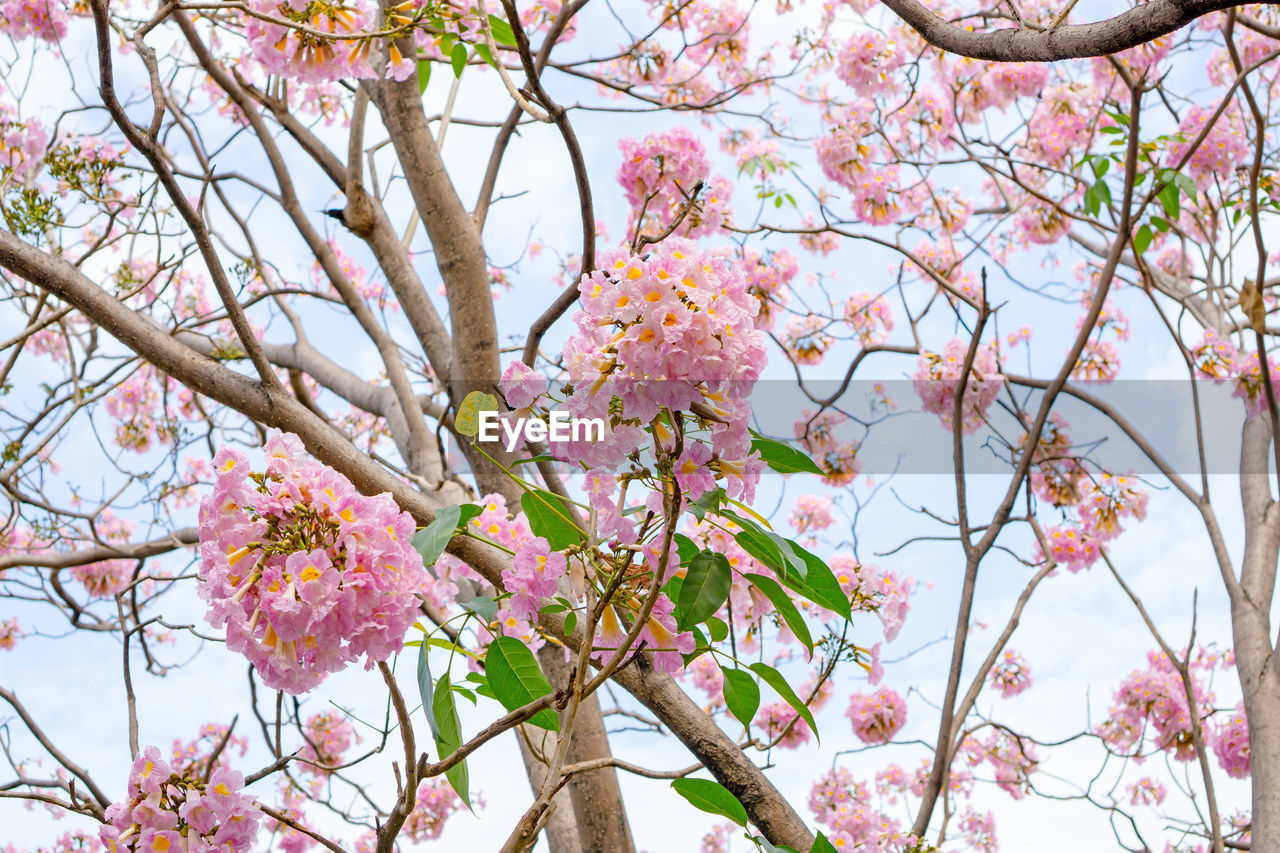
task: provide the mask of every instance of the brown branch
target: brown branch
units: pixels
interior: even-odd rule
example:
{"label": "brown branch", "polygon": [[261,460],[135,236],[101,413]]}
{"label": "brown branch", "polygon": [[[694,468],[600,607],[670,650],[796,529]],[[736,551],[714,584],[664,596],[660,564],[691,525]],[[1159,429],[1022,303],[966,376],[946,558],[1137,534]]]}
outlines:
{"label": "brown branch", "polygon": [[1065,59],[1105,56],[1148,42],[1177,30],[1208,13],[1247,4],[1234,0],[1156,0],[1136,6],[1114,17],[1094,23],[1063,26],[1042,30],[1007,28],[989,32],[976,32],[943,19],[918,0],[880,0],[883,4],[916,30],[929,43],[940,50],[972,58],[996,61],[1026,61],[1047,62]]}

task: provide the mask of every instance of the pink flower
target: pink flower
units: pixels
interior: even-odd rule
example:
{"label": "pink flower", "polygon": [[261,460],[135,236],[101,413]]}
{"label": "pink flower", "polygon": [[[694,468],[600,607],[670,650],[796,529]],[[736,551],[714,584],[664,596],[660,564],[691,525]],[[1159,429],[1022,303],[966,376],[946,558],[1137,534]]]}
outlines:
{"label": "pink flower", "polygon": [[242,774],[220,767],[216,768],[205,783],[203,773],[177,772],[160,758],[160,750],[148,745],[132,764],[126,798],[108,807],[98,836],[108,850],[128,851],[132,853],[176,853],[187,850],[224,850],[230,853],[247,853],[254,846],[259,826],[259,815],[253,797],[239,792],[244,783]]}
{"label": "pink flower", "polygon": [[1249,726],[1242,702],[1226,718],[1210,735],[1209,744],[1217,757],[1220,766],[1233,778],[1249,778],[1250,772]]}
{"label": "pink flower", "polygon": [[532,406],[533,402],[546,393],[548,385],[546,377],[531,370],[522,361],[513,360],[504,371],[500,386],[509,406],[515,409],[524,409]]}
{"label": "pink flower", "polygon": [[1142,805],[1159,805],[1165,800],[1167,793],[1165,786],[1157,780],[1146,776],[1127,786],[1130,804],[1135,806]]}
{"label": "pink flower", "polygon": [[871,744],[888,743],[906,722],[906,704],[900,695],[886,687],[881,687],[875,694],[867,695],[859,693],[852,696],[846,714],[851,721],[854,733],[864,743]]}
{"label": "pink flower", "polygon": [[[954,408],[955,395],[968,352],[968,344],[957,336],[947,343],[941,354],[926,351],[920,357],[912,382],[925,410],[938,415],[944,426],[950,429]],[[985,414],[1003,388],[996,348],[993,343],[978,346],[967,380],[961,406],[961,419],[963,431],[969,433],[976,431],[984,422]]]}
{"label": "pink flower", "polygon": [[66,38],[70,16],[68,6],[60,0],[5,0],[0,10],[0,18],[4,23],[4,31],[16,40],[28,37],[37,37],[48,42],[58,42]]}
{"label": "pink flower", "polygon": [[4,620],[0,620],[0,650],[8,651],[13,649],[16,645],[16,641],[22,637],[21,627],[18,619],[16,617]]}
{"label": "pink flower", "polygon": [[1002,697],[1008,698],[1019,694],[1031,686],[1032,681],[1030,669],[1021,655],[1011,649],[1006,650],[989,672],[988,678],[993,686],[1000,690]]}
{"label": "pink flower", "polygon": [[[700,237],[717,231],[727,220],[727,206],[733,186],[722,178],[712,178],[704,146],[688,128],[676,127],[669,131],[651,133],[642,140],[624,138],[619,143],[623,159],[616,177],[631,205],[631,219],[641,222],[645,233],[658,234],[665,230],[686,205],[690,208],[677,231],[681,236]],[[706,187],[698,204],[690,206],[695,200],[694,189],[700,181]]]}
{"label": "pink flower", "polygon": [[450,816],[461,810],[463,804],[444,777],[436,777],[422,782],[417,793],[414,807],[405,822],[403,831],[409,840],[419,844],[438,839],[443,831],[445,823]]}
{"label": "pink flower", "polygon": [[764,731],[769,741],[777,741],[778,748],[795,749],[809,742],[812,733],[808,723],[798,715],[791,705],[784,701],[779,701],[760,708],[752,724]]}
{"label": "pink flower", "polygon": [[201,545],[200,594],[209,604],[208,621],[227,630],[227,647],[248,657],[267,686],[296,694],[311,689],[327,675],[364,655],[367,668],[403,647],[404,634],[415,619],[426,576],[420,558],[411,543],[414,527],[411,517],[400,511],[388,494],[370,498],[359,494],[345,477],[308,457],[296,435],[274,433],[266,443],[267,471],[253,479],[244,455],[224,447],[214,458],[218,473],[212,493],[201,503],[199,528]]}
{"label": "pink flower", "polygon": [[832,514],[832,502],[830,498],[810,495],[804,495],[799,497],[789,518],[789,522],[798,533],[823,530],[833,525],[834,521]]}

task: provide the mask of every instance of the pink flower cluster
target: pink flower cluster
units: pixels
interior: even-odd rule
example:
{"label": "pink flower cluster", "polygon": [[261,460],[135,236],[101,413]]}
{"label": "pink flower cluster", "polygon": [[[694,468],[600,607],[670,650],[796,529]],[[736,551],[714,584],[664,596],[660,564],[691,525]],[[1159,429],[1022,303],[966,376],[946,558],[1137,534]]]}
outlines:
{"label": "pink flower cluster", "polygon": [[821,363],[826,352],[834,341],[834,337],[826,331],[832,322],[816,314],[796,315],[789,319],[783,336],[783,347],[794,362],[799,365],[813,365]]}
{"label": "pink flower cluster", "polygon": [[[1165,653],[1153,651],[1147,653],[1147,668],[1131,672],[1117,688],[1109,717],[1098,728],[1098,732],[1107,744],[1118,750],[1138,748],[1145,732],[1152,731],[1156,749],[1172,751],[1175,760],[1188,761],[1195,757],[1191,714],[1182,678]],[[1196,677],[1196,664],[1192,663],[1193,694],[1198,706],[1196,713],[1203,719],[1211,712],[1212,697]]]}
{"label": "pink flower cluster", "polygon": [[846,715],[851,721],[854,734],[865,744],[880,744],[889,742],[905,724],[907,713],[906,703],[899,694],[887,687],[881,687],[876,693],[869,695],[858,693],[851,696]]}
{"label": "pink flower cluster", "polygon": [[967,737],[961,746],[961,752],[971,768],[985,762],[992,768],[997,786],[1008,793],[1017,801],[1030,793],[1030,775],[1038,767],[1038,759],[1033,744],[1001,728],[993,730],[986,738],[981,739],[974,736]]}
{"label": "pink flower cluster", "polygon": [[1052,245],[1065,237],[1070,230],[1072,220],[1064,215],[1058,205],[1029,196],[1019,208],[1014,218],[1015,234],[1020,242],[1041,245]]}
{"label": "pink flower cluster", "polygon": [[1250,774],[1249,726],[1242,702],[1218,725],[1214,728],[1209,737],[1209,744],[1216,756],[1221,767],[1233,778],[1248,778]]}
{"label": "pink flower cluster", "polygon": [[991,670],[988,676],[992,686],[1000,690],[1002,697],[1007,698],[1018,695],[1031,686],[1032,682],[1031,670],[1022,656],[1012,649],[1006,649]]}
{"label": "pink flower cluster", "polygon": [[1098,108],[1097,99],[1087,87],[1077,84],[1064,84],[1051,87],[1045,91],[1027,127],[1027,146],[1038,161],[1047,165],[1059,165],[1083,150],[1088,144],[1095,129]]}
{"label": "pink flower cluster", "polygon": [[583,278],[579,286],[584,309],[575,317],[578,330],[564,345],[564,361],[573,389],[560,408],[579,418],[602,418],[610,427],[605,441],[552,442],[553,452],[595,468],[615,468],[628,454],[648,443],[645,425],[652,425],[655,441],[670,447],[670,430],[654,421],[665,407],[676,413],[705,405],[725,422],[714,421],[706,432],[687,433],[682,454],[676,462],[676,477],[689,500],[698,497],[723,477],[731,497],[750,500],[763,465],[750,448],[748,396],[765,363],[764,334],[753,327],[758,303],[747,290],[745,275],[722,254],[704,250],[685,240],[666,240],[660,249],[641,259],[620,249],[602,254],[602,268]]}
{"label": "pink flower cluster", "polygon": [[[359,296],[375,304],[380,308],[398,309],[398,304],[388,293],[384,284],[369,275],[366,270],[341,248],[337,240],[331,238],[328,242],[345,277]],[[312,268],[312,276],[318,290],[327,293],[335,292],[333,285],[325,271],[317,261]]]}
{"label": "pink flower cluster", "polygon": [[[1220,336],[1212,329],[1206,329],[1200,342],[1189,349],[1199,376],[1210,379],[1219,384],[1229,379],[1233,381],[1234,387],[1232,396],[1243,400],[1247,415],[1257,415],[1266,409],[1265,384],[1256,351],[1242,352],[1228,339]],[[1268,359],[1273,387],[1280,389],[1280,360],[1270,355]]]}
{"label": "pink flower cluster", "polygon": [[1023,97],[1033,97],[1039,95],[1048,81],[1048,67],[1039,63],[975,62],[966,58],[945,62],[941,69],[944,77],[955,90],[956,112],[966,124],[984,121],[984,112],[993,109],[1003,109]]}
{"label": "pink flower cluster", "polygon": [[215,769],[205,784],[200,778],[176,774],[161,757],[159,749],[148,745],[131,766],[126,800],[109,806],[98,835],[108,851],[128,851],[132,853],[247,853],[253,846],[259,827],[259,815],[252,796],[238,792],[243,785],[243,776],[238,772],[223,768]]}
{"label": "pink flower cluster", "polygon": [[715,232],[728,221],[732,184],[724,178],[710,175],[711,166],[701,141],[687,128],[679,126],[669,131],[650,133],[642,139],[625,138],[618,142],[623,158],[616,177],[631,205],[631,220],[642,225],[646,233],[659,234],[669,227],[683,207],[694,199],[693,189],[700,181],[705,183],[701,201],[690,209],[677,230],[678,234],[692,238],[704,236]]}
{"label": "pink flower cluster", "polygon": [[876,165],[877,150],[866,140],[876,131],[877,113],[875,104],[862,98],[832,115],[833,126],[830,132],[819,136],[815,143],[815,150],[824,176],[850,191],[854,212],[859,220],[871,224],[883,224],[893,221],[907,209],[900,192],[898,167],[892,164]]}
{"label": "pink flower cluster", "polygon": [[889,333],[894,327],[892,310],[888,302],[884,297],[864,292],[858,292],[849,297],[844,304],[844,319],[863,346],[881,343],[887,339]]}
{"label": "pink flower cluster", "polygon": [[415,804],[404,824],[403,833],[411,841],[418,844],[438,839],[448,818],[462,808],[461,801],[446,779],[442,776],[429,779],[421,783],[417,792]]}
{"label": "pink flower cluster", "polygon": [[1092,566],[1101,555],[1099,548],[1100,544],[1094,536],[1077,527],[1071,526],[1053,526],[1045,529],[1045,534],[1050,546],[1050,552],[1057,563],[1066,567],[1070,572],[1075,573]]}
{"label": "pink flower cluster", "polygon": [[908,848],[912,839],[902,830],[899,822],[873,805],[871,792],[866,783],[854,780],[849,772],[841,768],[829,771],[817,780],[811,789],[808,804],[817,822],[829,829],[828,838],[832,846],[840,850],[858,850],[870,853],[887,853]]}
{"label": "pink flower cluster", "polygon": [[196,405],[193,393],[172,378],[161,373],[149,365],[145,365],[111,391],[103,403],[107,413],[118,422],[115,431],[115,441],[118,446],[136,453],[145,453],[158,445],[172,444],[178,432],[178,420],[202,420],[205,416]]}
{"label": "pink flower cluster", "polygon": [[1149,777],[1143,777],[1127,786],[1130,804],[1135,806],[1142,805],[1159,805],[1165,800],[1167,793],[1165,786],[1157,780]]}
{"label": "pink flower cluster", "polygon": [[873,96],[898,88],[893,75],[906,59],[894,40],[874,31],[856,33],[842,46],[837,55],[836,76],[850,86],[859,96]]}
{"label": "pink flower cluster", "polygon": [[368,668],[402,648],[405,633],[414,621],[425,576],[421,558],[411,545],[414,523],[389,496],[363,497],[343,475],[310,458],[295,435],[273,433],[266,443],[266,472],[252,472],[244,453],[222,447],[213,458],[218,472],[212,493],[201,504],[199,516],[201,597],[209,603],[208,622],[226,628],[228,648],[248,656],[268,687],[296,694],[304,692],[363,655]]}
{"label": "pink flower cluster", "polygon": [[[250,8],[259,15],[277,19],[280,23],[246,14],[244,30],[251,52],[267,72],[307,83],[322,83],[347,78],[369,78],[377,76],[370,60],[372,40],[354,37],[372,29],[376,20],[376,7],[365,0],[251,0]],[[416,64],[411,57],[403,57],[393,43],[389,43],[390,57],[389,74],[393,79],[402,80],[415,72]],[[306,25],[310,31],[286,25]]]}
{"label": "pink flower cluster", "polygon": [[831,499],[823,496],[803,495],[797,498],[794,509],[789,517],[789,524],[800,533],[823,530],[833,525],[834,521],[832,510],[833,505]]}
{"label": "pink flower cluster", "polygon": [[837,435],[837,429],[849,421],[846,415],[834,410],[825,410],[815,416],[811,410],[802,410],[801,417],[793,425],[794,435],[824,473],[823,482],[834,487],[846,486],[853,481],[860,471],[860,464],[857,459],[857,445]]}
{"label": "pink flower cluster", "polygon": [[[1249,156],[1250,149],[1248,139],[1242,128],[1238,110],[1226,110],[1213,124],[1202,142],[1190,155],[1185,167],[1195,182],[1202,188],[1209,186],[1215,178],[1222,180],[1230,179],[1239,165]],[[1213,110],[1197,106],[1188,110],[1178,127],[1184,140],[1171,145],[1168,154],[1168,166],[1176,166],[1189,151],[1191,145],[1213,117]]]}
{"label": "pink flower cluster", "polygon": [[303,732],[307,742],[298,753],[298,757],[308,763],[302,763],[299,769],[316,777],[326,777],[331,771],[327,769],[342,764],[344,755],[351,746],[356,736],[349,718],[333,708],[311,716],[305,721]]}
{"label": "pink flower cluster", "polygon": [[19,620],[15,617],[7,619],[0,620],[0,651],[8,651],[14,648],[17,640],[23,636]]}
{"label": "pink flower cluster", "polygon": [[[0,160],[3,164],[6,174],[11,174],[19,181],[29,181],[40,171],[49,143],[48,131],[35,119],[20,120],[15,106],[7,102],[0,106]],[[43,0],[32,0],[33,3],[43,4]],[[22,0],[11,0],[11,2],[22,2]]]}
{"label": "pink flower cluster", "polygon": [[755,320],[755,328],[768,331],[773,328],[775,314],[788,303],[788,290],[799,269],[798,261],[789,251],[783,249],[762,254],[751,248],[745,248],[742,253],[742,265],[748,280],[748,291],[760,301],[759,312]]}
{"label": "pink flower cluster", "polygon": [[800,717],[791,705],[784,700],[761,706],[753,722],[755,726],[763,731],[768,741],[782,749],[796,749],[810,742],[812,731],[806,721]]}
{"label": "pink flower cluster", "polygon": [[[955,337],[946,344],[941,354],[925,351],[920,357],[913,379],[913,384],[925,410],[938,415],[945,427],[951,429],[956,392],[968,351],[968,343],[959,337]],[[992,342],[978,346],[967,380],[961,406],[961,423],[964,433],[975,432],[984,422],[986,413],[1003,388],[996,345]]]}
{"label": "pink flower cluster", "polygon": [[842,589],[854,598],[854,608],[876,611],[882,622],[886,641],[892,642],[897,636],[910,609],[910,594],[915,582],[913,577],[902,578],[895,572],[880,569],[870,564],[863,565],[854,558],[844,554],[837,554],[828,563]]}
{"label": "pink flower cluster", "polygon": [[37,37],[49,42],[59,42],[67,36],[70,14],[67,4],[61,0],[6,0],[0,8],[0,20],[4,21],[0,29],[15,40],[31,37]]}
{"label": "pink flower cluster", "polygon": [[970,808],[966,808],[960,817],[958,826],[969,849],[981,853],[996,853],[998,846],[995,831],[995,823],[993,814],[989,811],[979,813]]}
{"label": "pink flower cluster", "polygon": [[[69,570],[73,577],[82,584],[90,598],[109,598],[126,588],[131,579],[136,561],[124,559],[109,559],[92,563],[74,566]],[[131,521],[119,517],[105,509],[94,522],[94,538],[106,543],[127,543],[135,527]]]}

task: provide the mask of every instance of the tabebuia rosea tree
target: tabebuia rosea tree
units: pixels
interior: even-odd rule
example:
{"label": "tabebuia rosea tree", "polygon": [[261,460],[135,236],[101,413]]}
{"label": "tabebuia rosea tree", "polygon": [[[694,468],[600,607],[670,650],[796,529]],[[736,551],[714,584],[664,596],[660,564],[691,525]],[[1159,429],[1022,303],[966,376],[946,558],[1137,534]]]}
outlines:
{"label": "tabebuia rosea tree", "polygon": [[661,850],[909,853],[1012,850],[1280,851],[1280,671],[1272,613],[1280,540],[1275,213],[1280,12],[1225,0],[1156,0],[1097,12],[1066,2],[466,0],[9,1],[0,7],[0,685],[0,842],[6,853],[492,850],[585,853]]}

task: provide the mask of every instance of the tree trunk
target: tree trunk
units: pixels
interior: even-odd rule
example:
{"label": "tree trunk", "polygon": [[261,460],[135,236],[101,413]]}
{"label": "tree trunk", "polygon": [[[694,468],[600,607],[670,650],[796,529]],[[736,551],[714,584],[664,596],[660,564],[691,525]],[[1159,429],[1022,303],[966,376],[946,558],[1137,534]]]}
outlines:
{"label": "tree trunk", "polygon": [[1252,782],[1252,851],[1280,851],[1280,675],[1271,636],[1271,603],[1275,588],[1280,542],[1280,506],[1272,499],[1270,469],[1271,426],[1269,416],[1247,418],[1243,433],[1241,457],[1241,494],[1245,528],[1245,549],[1238,586],[1229,583],[1236,668],[1240,679],[1248,723]]}

